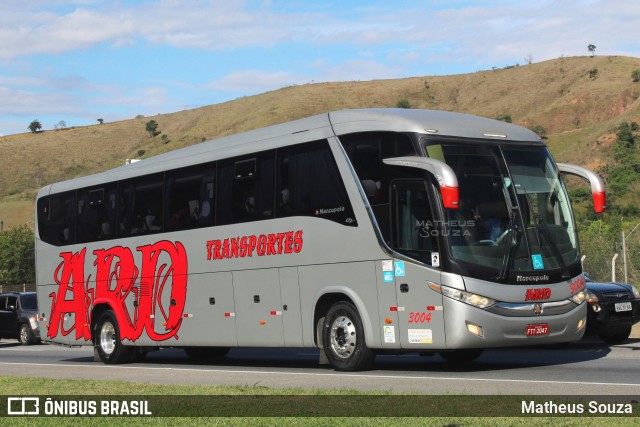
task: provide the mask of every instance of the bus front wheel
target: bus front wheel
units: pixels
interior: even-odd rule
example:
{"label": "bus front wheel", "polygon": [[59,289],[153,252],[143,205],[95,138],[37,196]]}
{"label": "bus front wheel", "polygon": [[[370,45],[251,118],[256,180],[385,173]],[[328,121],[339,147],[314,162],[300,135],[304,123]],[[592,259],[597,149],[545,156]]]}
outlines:
{"label": "bus front wheel", "polygon": [[94,340],[94,344],[97,348],[100,359],[106,364],[118,364],[131,362],[132,356],[132,348],[123,345],[120,339],[119,328],[114,313],[110,310],[106,310],[100,316],[98,320]]}
{"label": "bus front wheel", "polygon": [[367,369],[372,363],[375,356],[371,350],[366,346],[362,321],[357,310],[354,305],[348,302],[342,301],[332,305],[325,316],[322,331],[322,340],[324,351],[330,364],[337,370],[344,371],[353,371]]}

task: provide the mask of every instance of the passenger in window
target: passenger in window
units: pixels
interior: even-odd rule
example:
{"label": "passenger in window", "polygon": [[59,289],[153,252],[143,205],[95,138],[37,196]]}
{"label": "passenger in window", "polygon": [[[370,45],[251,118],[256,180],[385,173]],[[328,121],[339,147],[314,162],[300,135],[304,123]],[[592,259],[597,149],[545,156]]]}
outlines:
{"label": "passenger in window", "polygon": [[183,229],[187,227],[187,212],[184,207],[180,207],[177,212],[172,215],[169,224],[169,229],[174,230],[178,230]]}
{"label": "passenger in window", "polygon": [[293,210],[291,203],[291,199],[290,190],[287,188],[283,188],[280,193],[279,209],[280,215],[284,216],[292,214]]}
{"label": "passenger in window", "polygon": [[150,209],[144,219],[144,226],[146,231],[149,232],[156,232],[161,230],[161,227],[156,224],[155,223],[156,217]]}

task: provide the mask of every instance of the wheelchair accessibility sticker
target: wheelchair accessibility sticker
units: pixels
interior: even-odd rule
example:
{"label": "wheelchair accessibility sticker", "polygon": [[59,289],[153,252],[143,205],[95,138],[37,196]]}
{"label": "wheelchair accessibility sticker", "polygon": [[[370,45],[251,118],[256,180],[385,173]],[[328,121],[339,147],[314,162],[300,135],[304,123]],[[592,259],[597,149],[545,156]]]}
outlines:
{"label": "wheelchair accessibility sticker", "polygon": [[530,256],[532,257],[533,269],[537,270],[544,269],[543,258],[542,260],[542,255],[538,254],[534,254]]}
{"label": "wheelchair accessibility sticker", "polygon": [[403,261],[398,261],[394,263],[395,265],[395,276],[400,277],[406,276],[405,275],[405,265]]}

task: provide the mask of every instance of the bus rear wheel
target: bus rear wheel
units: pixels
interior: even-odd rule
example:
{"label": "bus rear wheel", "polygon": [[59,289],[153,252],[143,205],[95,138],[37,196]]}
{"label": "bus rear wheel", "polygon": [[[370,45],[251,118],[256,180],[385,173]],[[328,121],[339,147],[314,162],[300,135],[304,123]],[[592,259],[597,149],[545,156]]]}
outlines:
{"label": "bus rear wheel", "polygon": [[123,345],[120,339],[119,328],[114,314],[112,310],[106,310],[100,316],[97,322],[94,338],[94,345],[96,346],[100,359],[106,364],[119,364],[131,362],[133,349]]}
{"label": "bus rear wheel", "polygon": [[461,349],[451,351],[441,352],[438,354],[442,357],[448,362],[453,363],[460,363],[471,362],[478,358],[482,353],[484,349]]}
{"label": "bus rear wheel", "polygon": [[334,369],[342,371],[354,371],[367,369],[372,363],[375,357],[374,353],[366,346],[362,321],[357,310],[354,305],[348,302],[342,301],[332,305],[325,316],[322,331],[322,341],[324,350],[328,360]]}

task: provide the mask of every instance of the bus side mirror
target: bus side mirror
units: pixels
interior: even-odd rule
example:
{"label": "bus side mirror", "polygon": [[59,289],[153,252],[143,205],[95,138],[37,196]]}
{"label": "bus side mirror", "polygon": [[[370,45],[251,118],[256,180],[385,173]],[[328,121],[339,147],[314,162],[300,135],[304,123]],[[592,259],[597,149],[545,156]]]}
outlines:
{"label": "bus side mirror", "polygon": [[411,156],[409,157],[402,157],[383,159],[383,162],[388,165],[417,168],[422,169],[432,174],[436,179],[439,184],[440,191],[442,198],[444,209],[459,209],[459,191],[457,178],[452,168],[445,163],[436,159],[424,157]]}
{"label": "bus side mirror", "polygon": [[595,213],[603,213],[606,209],[606,193],[604,183],[600,177],[595,172],[583,167],[575,165],[562,163],[558,163],[557,165],[561,173],[577,176],[590,183],[592,194],[593,204]]}

